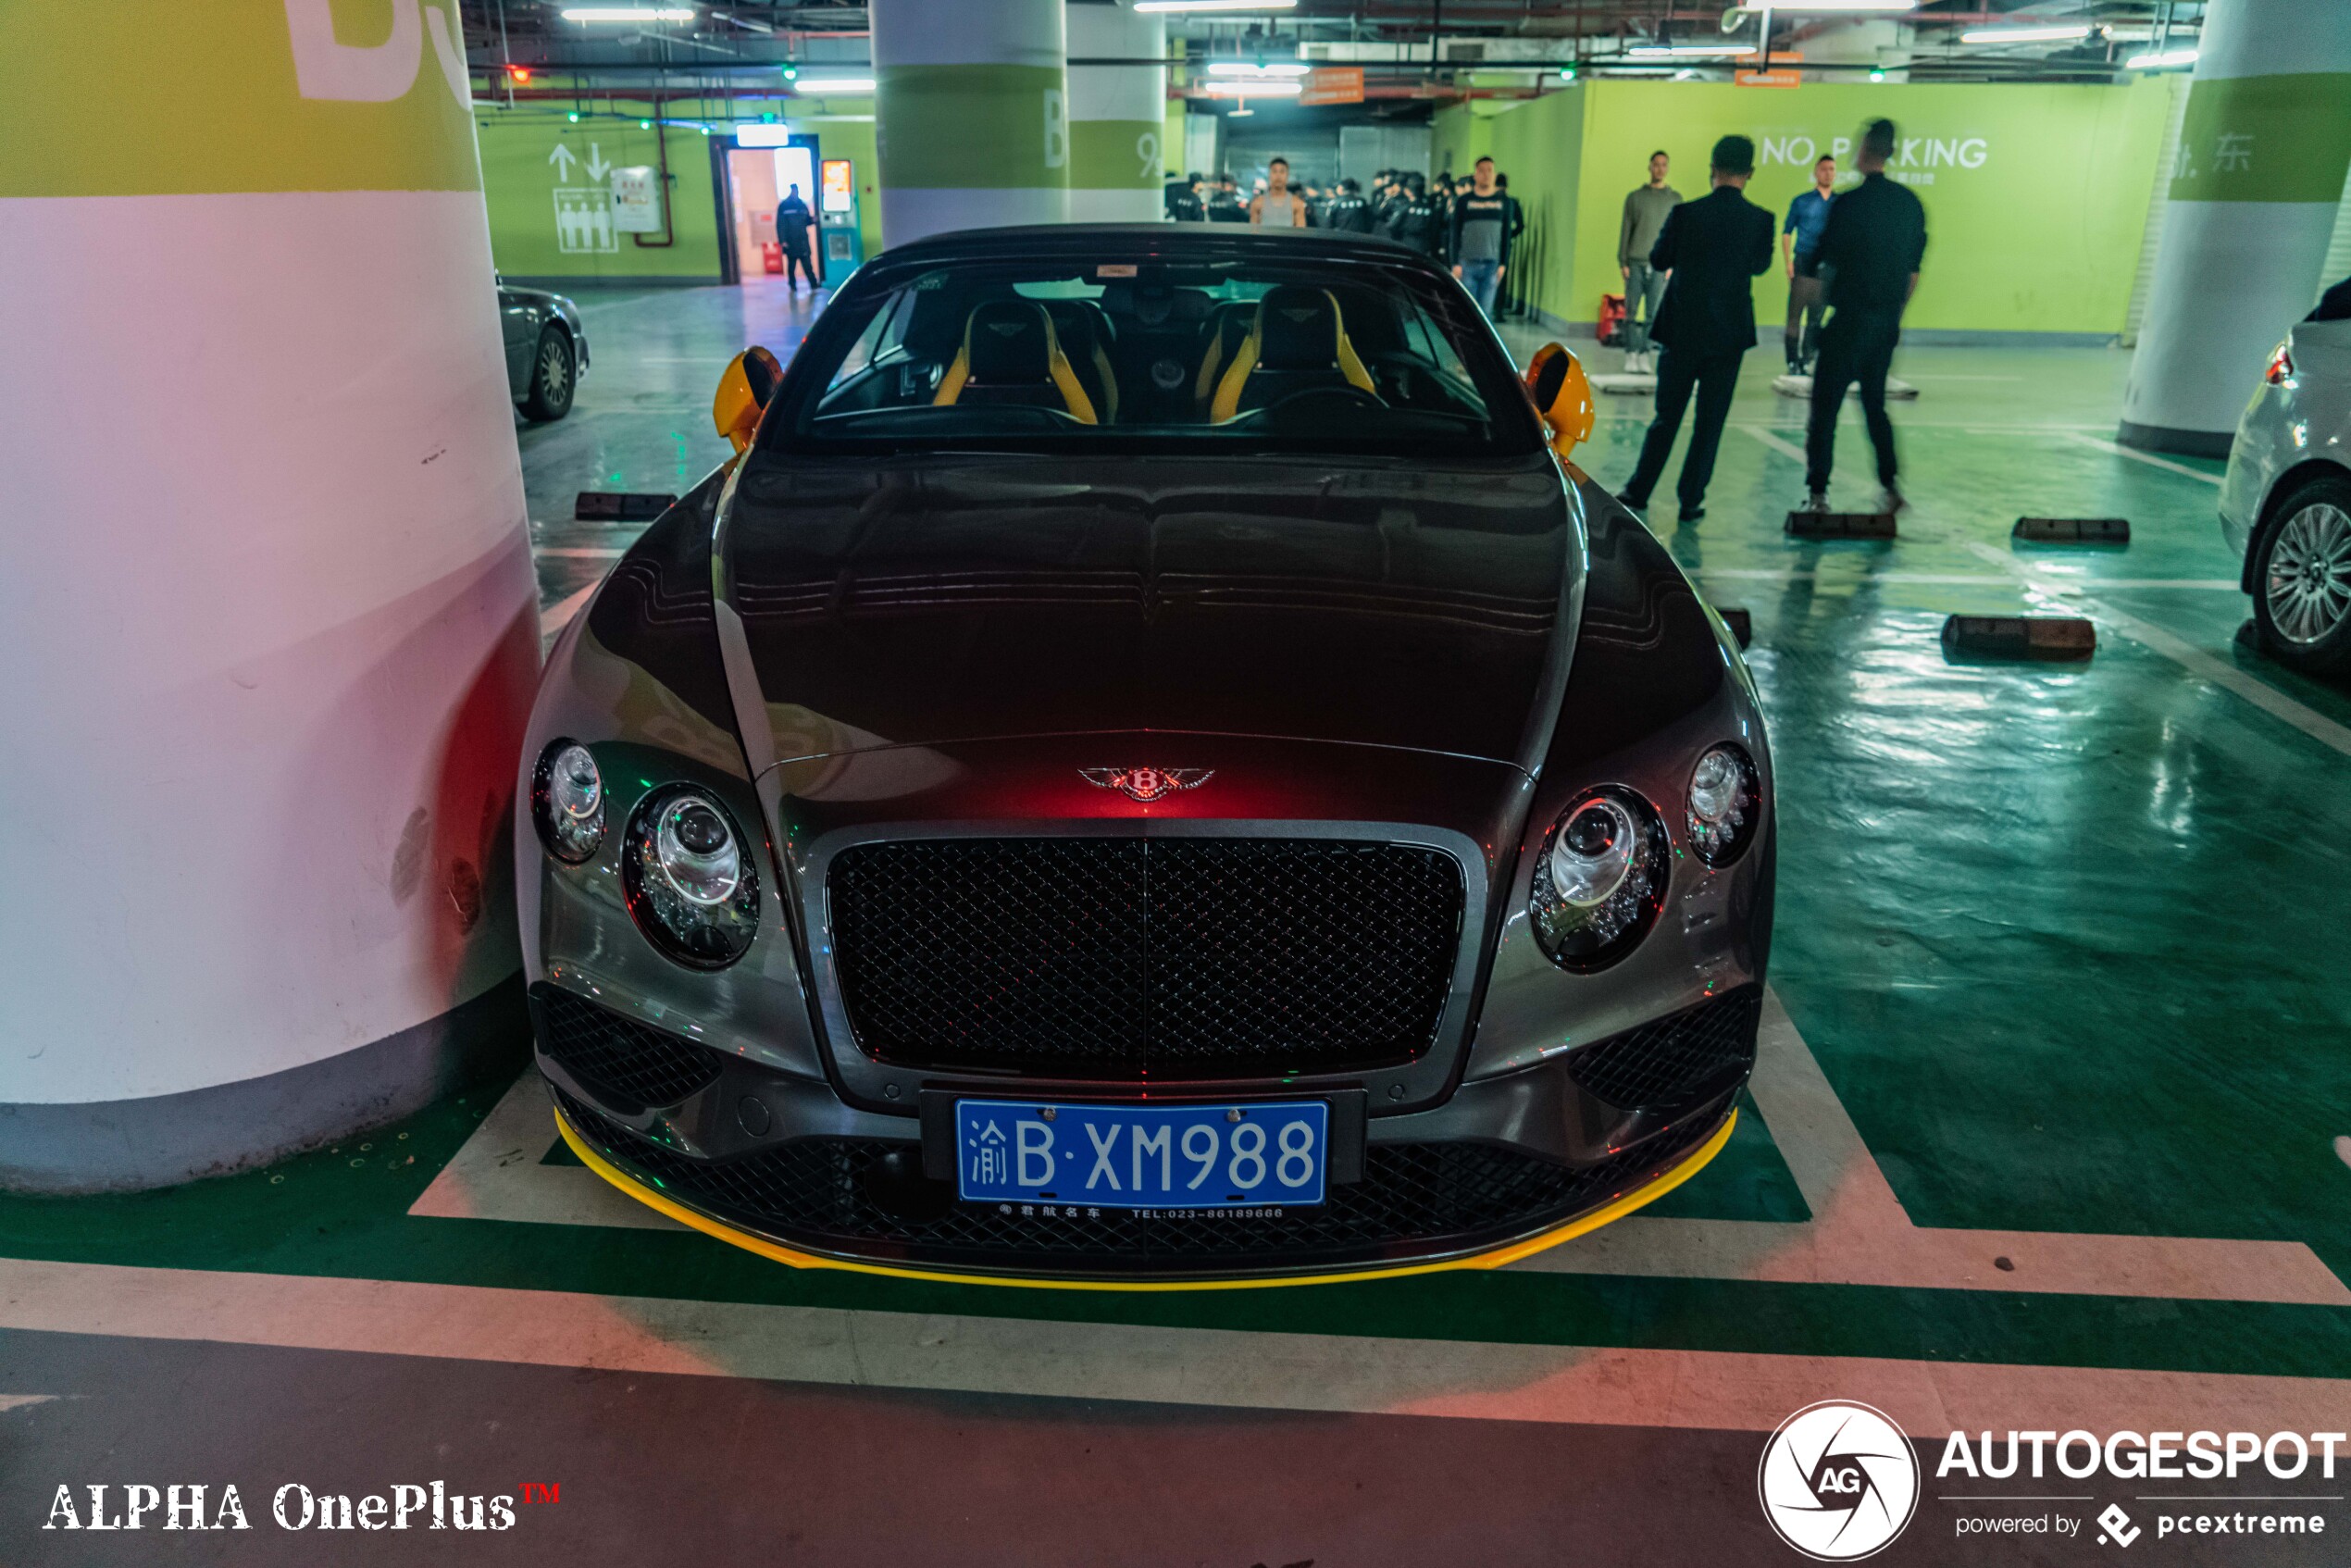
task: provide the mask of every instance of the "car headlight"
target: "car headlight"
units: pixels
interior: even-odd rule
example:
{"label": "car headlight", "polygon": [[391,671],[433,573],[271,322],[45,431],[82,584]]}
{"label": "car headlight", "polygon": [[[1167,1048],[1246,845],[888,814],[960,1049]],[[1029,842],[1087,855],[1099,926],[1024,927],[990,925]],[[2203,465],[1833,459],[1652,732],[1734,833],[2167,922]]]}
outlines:
{"label": "car headlight", "polygon": [[544,750],[532,776],[532,813],[545,848],[559,860],[576,865],[591,858],[601,843],[605,828],[604,797],[600,773],[590,751],[577,742],[558,740]]}
{"label": "car headlight", "polygon": [[1752,840],[1760,813],[1760,782],[1752,761],[1741,748],[1726,743],[1710,748],[1698,760],[1688,784],[1685,821],[1694,851],[1708,866],[1719,869],[1735,861]]}
{"label": "car headlight", "polygon": [[1574,971],[1598,968],[1623,955],[1645,935],[1661,906],[1668,868],[1668,845],[1663,827],[1647,803],[1632,791],[1612,787],[1589,791],[1574,802],[1552,827],[1536,864],[1530,914],[1537,940],[1553,961]]}
{"label": "car headlight", "polygon": [[760,905],[756,866],[727,811],[706,793],[688,787],[672,787],[650,794],[631,816],[622,867],[627,901],[642,931],[671,958],[695,968],[721,968],[741,957],[756,933]]}

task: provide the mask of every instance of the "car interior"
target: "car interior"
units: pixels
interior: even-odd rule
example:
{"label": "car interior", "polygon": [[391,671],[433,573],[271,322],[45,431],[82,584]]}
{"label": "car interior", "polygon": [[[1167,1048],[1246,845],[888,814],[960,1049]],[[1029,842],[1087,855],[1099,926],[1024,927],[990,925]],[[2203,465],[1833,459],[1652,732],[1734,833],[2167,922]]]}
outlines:
{"label": "car interior", "polygon": [[1274,268],[1166,268],[1109,264],[1052,277],[962,268],[929,273],[883,297],[801,421],[802,433],[823,436],[966,430],[1122,430],[1151,434],[1343,431],[1353,436],[1482,433],[1488,407],[1449,330],[1411,289],[1374,275],[1315,277]]}

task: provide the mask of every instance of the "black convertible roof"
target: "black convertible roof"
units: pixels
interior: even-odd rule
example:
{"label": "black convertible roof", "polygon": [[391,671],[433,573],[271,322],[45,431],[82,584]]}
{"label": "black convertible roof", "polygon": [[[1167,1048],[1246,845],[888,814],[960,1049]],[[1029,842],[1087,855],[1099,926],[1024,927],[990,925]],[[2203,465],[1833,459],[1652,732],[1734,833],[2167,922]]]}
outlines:
{"label": "black convertible roof", "polygon": [[1293,262],[1313,259],[1409,266],[1435,272],[1437,264],[1424,253],[1382,237],[1319,229],[1268,229],[1232,223],[1138,222],[1041,225],[969,230],[937,234],[882,251],[873,261],[893,272],[902,268],[951,266],[958,262],[1028,259],[1083,262],[1114,252],[1119,260],[1162,260],[1176,264],[1260,259]]}

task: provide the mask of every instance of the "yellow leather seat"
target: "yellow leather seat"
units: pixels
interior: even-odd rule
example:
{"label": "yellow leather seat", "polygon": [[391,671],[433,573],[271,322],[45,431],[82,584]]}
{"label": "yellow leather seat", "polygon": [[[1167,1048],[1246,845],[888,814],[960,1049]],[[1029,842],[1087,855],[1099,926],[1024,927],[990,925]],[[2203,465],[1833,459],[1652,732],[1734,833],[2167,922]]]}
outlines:
{"label": "yellow leather seat", "polygon": [[965,402],[1059,408],[1086,425],[1098,423],[1096,410],[1062,348],[1048,311],[1041,305],[1023,299],[989,301],[975,307],[967,317],[962,344],[932,399],[934,406],[952,406]]}
{"label": "yellow leather seat", "polygon": [[1299,284],[1275,287],[1258,303],[1249,333],[1230,364],[1222,372],[1209,410],[1211,422],[1223,423],[1245,412],[1301,392],[1325,388],[1350,387],[1377,398],[1377,388],[1348,338],[1339,305],[1329,291]]}

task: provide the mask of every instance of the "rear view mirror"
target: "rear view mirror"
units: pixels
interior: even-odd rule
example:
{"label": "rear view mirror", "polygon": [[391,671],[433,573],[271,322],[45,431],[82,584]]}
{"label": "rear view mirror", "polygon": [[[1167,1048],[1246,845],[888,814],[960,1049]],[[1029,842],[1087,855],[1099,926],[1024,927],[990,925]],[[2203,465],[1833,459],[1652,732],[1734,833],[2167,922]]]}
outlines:
{"label": "rear view mirror", "polygon": [[1523,378],[1530,397],[1549,429],[1553,451],[1564,459],[1575,445],[1589,439],[1595,424],[1596,412],[1586,375],[1577,357],[1555,342],[1539,349],[1527,365]]}
{"label": "rear view mirror", "polygon": [[713,419],[718,432],[729,440],[737,454],[748,448],[761,416],[781,379],[782,367],[774,355],[764,347],[754,345],[735,357],[723,372],[713,401]]}

